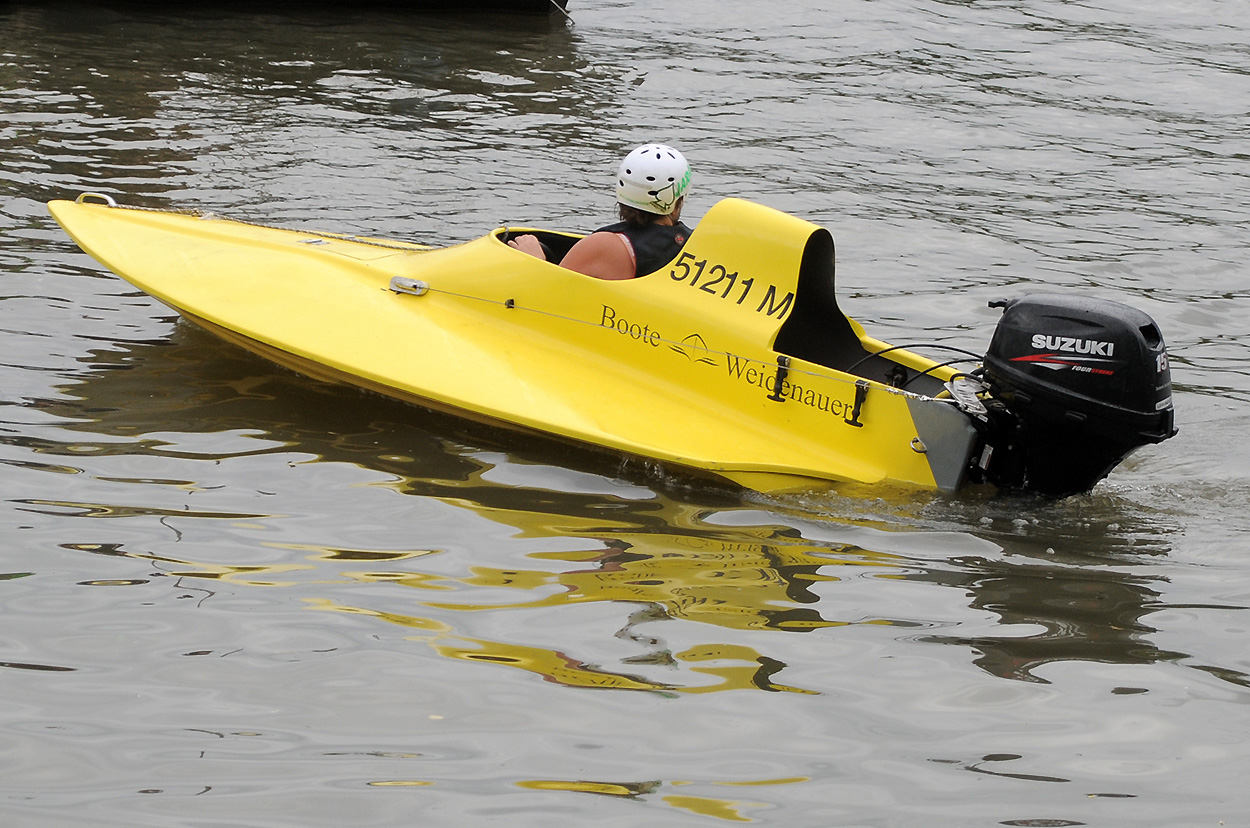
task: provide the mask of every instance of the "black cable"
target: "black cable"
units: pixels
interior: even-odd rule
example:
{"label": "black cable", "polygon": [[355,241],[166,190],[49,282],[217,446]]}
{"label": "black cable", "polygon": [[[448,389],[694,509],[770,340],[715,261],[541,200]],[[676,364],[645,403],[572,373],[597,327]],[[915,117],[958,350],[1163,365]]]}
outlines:
{"label": "black cable", "polygon": [[[870,353],[855,363],[849,368],[844,370],[848,373],[852,373],[861,365],[874,357],[897,350],[919,348],[929,348],[944,349],[959,352],[979,361],[984,356],[955,346],[944,345],[939,343],[917,343],[906,345],[898,345],[889,347],[876,352]],[[963,360],[955,360],[952,362],[958,362]]]}
{"label": "black cable", "polygon": [[[931,372],[936,369],[967,361],[966,359],[956,359],[934,365],[922,371],[918,372],[913,376],[904,381],[899,387],[900,389],[904,388],[914,380]],[[972,374],[961,373],[954,376],[965,376],[972,377]],[[980,355],[974,358],[981,359]]]}

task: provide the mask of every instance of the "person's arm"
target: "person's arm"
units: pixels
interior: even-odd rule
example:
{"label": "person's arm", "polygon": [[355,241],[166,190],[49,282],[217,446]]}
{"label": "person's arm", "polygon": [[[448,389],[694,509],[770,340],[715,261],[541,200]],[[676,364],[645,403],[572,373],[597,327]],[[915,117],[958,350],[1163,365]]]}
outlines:
{"label": "person's arm", "polygon": [[[579,240],[561,260],[560,265],[568,269],[597,278],[608,280],[634,279],[636,266],[632,250],[627,240],[616,233],[596,232]],[[547,259],[536,236],[526,234],[509,241],[509,246],[541,259]]]}
{"label": "person's arm", "polygon": [[628,242],[624,237],[612,232],[596,232],[579,240],[561,260],[561,266],[593,277],[608,280],[623,280],[635,278],[635,264],[633,254]]}
{"label": "person's arm", "polygon": [[527,234],[508,241],[507,244],[512,247],[540,259],[546,260],[546,256],[541,244],[537,237],[533,235]]}

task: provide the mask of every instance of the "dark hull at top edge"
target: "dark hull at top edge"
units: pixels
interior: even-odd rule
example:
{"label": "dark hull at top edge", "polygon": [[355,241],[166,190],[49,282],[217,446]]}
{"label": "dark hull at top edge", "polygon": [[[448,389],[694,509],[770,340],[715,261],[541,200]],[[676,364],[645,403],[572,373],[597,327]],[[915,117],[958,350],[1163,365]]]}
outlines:
{"label": "dark hull at top edge", "polygon": [[[566,13],[568,0],[355,0],[350,5],[351,9],[362,11],[373,9],[453,14],[484,12],[537,15]],[[298,8],[305,11],[321,8],[345,8],[344,3],[322,0],[214,0],[201,7],[258,10]],[[179,10],[180,5],[166,0],[100,0],[96,2],[73,0],[69,5],[96,5],[110,7],[152,8],[167,11]],[[0,0],[0,8],[24,6],[23,0]],[[45,0],[39,5],[47,5],[56,0]]]}

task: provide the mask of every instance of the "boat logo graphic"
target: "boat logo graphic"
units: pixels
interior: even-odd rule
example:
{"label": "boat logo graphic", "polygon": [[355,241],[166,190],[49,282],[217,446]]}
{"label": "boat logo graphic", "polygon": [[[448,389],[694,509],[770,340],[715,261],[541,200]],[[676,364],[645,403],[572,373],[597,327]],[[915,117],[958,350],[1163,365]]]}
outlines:
{"label": "boat logo graphic", "polygon": [[692,333],[683,338],[680,343],[670,343],[670,348],[674,351],[681,354],[696,363],[711,365],[718,364],[710,357],[711,352],[704,339],[699,333]]}
{"label": "boat logo graphic", "polygon": [[1080,373],[1089,373],[1107,376],[1115,375],[1114,367],[1117,363],[1113,360],[1097,357],[1065,356],[1054,353],[1045,353],[1012,358],[1010,362],[1027,363],[1055,371],[1068,370]]}
{"label": "boat logo graphic", "polygon": [[1029,363],[1055,371],[1065,370],[1109,376],[1114,375],[1118,362],[1112,358],[1115,348],[1115,342],[1035,334],[1031,340],[1032,347],[1047,352],[1011,358],[1011,362]]}
{"label": "boat logo graphic", "polygon": [[1110,357],[1114,355],[1114,342],[1082,339],[1071,337],[1050,336],[1045,334],[1033,334],[1031,341],[1032,347],[1037,350],[1046,350],[1059,352],[1096,355]]}

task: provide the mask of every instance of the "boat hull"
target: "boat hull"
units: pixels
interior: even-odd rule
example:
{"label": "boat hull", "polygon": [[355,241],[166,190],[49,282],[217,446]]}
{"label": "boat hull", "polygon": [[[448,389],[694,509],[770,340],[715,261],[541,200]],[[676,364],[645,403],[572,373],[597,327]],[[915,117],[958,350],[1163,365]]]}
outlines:
{"label": "boat hull", "polygon": [[[485,13],[512,15],[551,15],[568,16],[568,0],[458,0],[454,2],[447,0],[358,0],[349,7],[354,11],[388,11],[451,15]],[[341,12],[346,7],[340,3],[331,3],[326,0],[216,0],[211,6],[216,9],[279,12],[300,12],[305,13],[333,9]],[[97,5],[114,8],[165,13],[181,11],[185,5],[171,3],[166,0],[99,0]],[[41,0],[40,5],[47,5],[49,0]]]}
{"label": "boat hull", "polygon": [[[49,209],[81,247],[119,275],[208,330],[269,359],[315,377],[352,384],[428,407],[709,474],[761,491],[819,487],[840,481],[956,490],[961,484],[977,434],[956,406],[773,350],[779,333],[805,299],[801,283],[812,246],[829,235],[816,226],[747,202],[728,200],[710,210],[677,261],[662,271],[628,282],[603,282],[533,258],[506,245],[502,229],[466,244],[438,248],[262,227],[232,221],[87,203],[53,202]],[[903,352],[899,360],[937,383],[952,371]],[[861,356],[880,345],[843,317]],[[572,244],[577,235],[545,233],[556,246]]]}

